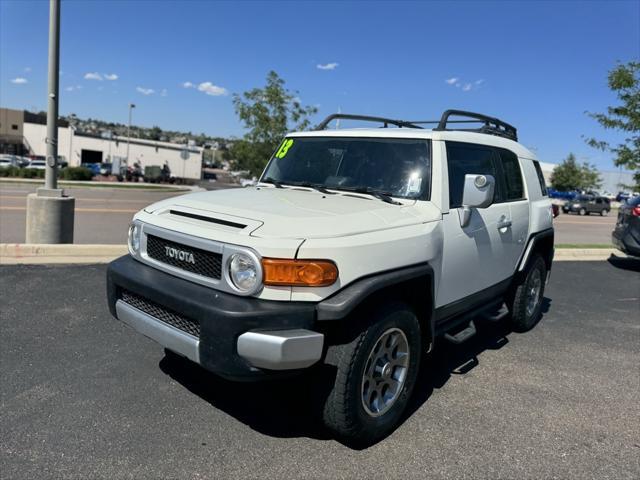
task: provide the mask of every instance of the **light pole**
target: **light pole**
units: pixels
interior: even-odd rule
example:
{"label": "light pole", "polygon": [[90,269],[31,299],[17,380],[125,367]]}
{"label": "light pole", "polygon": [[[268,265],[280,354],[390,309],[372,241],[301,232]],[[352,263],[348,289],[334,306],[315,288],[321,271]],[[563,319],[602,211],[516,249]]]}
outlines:
{"label": "light pole", "polygon": [[45,183],[44,188],[38,188],[36,193],[27,196],[26,234],[26,243],[46,244],[73,243],[74,211],[75,199],[65,195],[63,190],[57,188],[58,144],[58,96],[59,92],[60,14],[60,0],[50,0],[48,70],[48,98]]}
{"label": "light pole", "polygon": [[127,137],[126,163],[128,167],[129,165],[129,158],[130,138],[130,133],[132,118],[132,109],[136,107],[136,105],[130,102],[129,107],[129,116],[128,120]]}

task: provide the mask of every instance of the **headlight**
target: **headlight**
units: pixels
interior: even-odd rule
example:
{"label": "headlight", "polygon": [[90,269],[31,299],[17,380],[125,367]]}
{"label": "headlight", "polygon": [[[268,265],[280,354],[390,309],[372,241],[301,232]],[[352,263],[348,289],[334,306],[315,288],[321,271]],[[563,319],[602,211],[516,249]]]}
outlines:
{"label": "headlight", "polygon": [[244,293],[250,292],[255,289],[260,281],[258,277],[258,266],[254,260],[248,255],[241,253],[236,253],[231,256],[228,264],[229,276],[234,286],[240,291]]}
{"label": "headlight", "polygon": [[574,205],[573,203],[573,208],[579,208],[580,206],[580,204],[576,203]]}
{"label": "headlight", "polygon": [[141,228],[139,224],[135,223],[129,227],[128,238],[128,242],[129,252],[133,255],[138,255],[140,248],[140,240]]}

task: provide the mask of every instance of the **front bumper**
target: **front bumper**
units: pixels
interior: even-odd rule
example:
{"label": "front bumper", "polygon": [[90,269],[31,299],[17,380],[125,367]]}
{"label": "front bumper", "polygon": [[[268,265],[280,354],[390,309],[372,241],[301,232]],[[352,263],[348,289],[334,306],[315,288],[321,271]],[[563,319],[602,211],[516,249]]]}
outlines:
{"label": "front bumper", "polygon": [[[116,260],[109,265],[107,273],[107,286],[109,307],[113,316],[169,349],[186,357],[215,373],[229,378],[244,379],[269,376],[284,370],[288,371],[308,367],[321,358],[324,340],[323,335],[312,330],[315,322],[315,304],[296,302],[277,302],[237,296],[222,292],[175,277],[139,262],[128,255]],[[130,302],[128,298],[141,298],[141,304]]]}

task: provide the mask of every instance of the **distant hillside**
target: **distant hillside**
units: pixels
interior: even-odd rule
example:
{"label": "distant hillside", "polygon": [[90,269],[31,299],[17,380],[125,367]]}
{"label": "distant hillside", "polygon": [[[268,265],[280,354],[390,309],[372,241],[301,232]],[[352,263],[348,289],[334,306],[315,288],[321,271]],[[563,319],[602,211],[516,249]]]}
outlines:
{"label": "distant hillside", "polygon": [[[203,133],[197,134],[181,131],[165,130],[157,126],[150,127],[144,127],[132,125],[130,132],[132,138],[137,138],[175,143],[186,143],[190,141],[194,142],[196,146],[204,146],[205,144],[216,145],[221,149],[225,149],[230,140],[222,137],[213,137]],[[108,122],[102,120],[89,118],[85,119],[74,116],[60,116],[60,125],[65,127],[70,123],[79,131],[85,133],[104,136],[112,135],[127,136],[127,124]],[[46,112],[33,113],[28,112],[30,115],[29,121],[36,123],[41,123],[46,124]]]}

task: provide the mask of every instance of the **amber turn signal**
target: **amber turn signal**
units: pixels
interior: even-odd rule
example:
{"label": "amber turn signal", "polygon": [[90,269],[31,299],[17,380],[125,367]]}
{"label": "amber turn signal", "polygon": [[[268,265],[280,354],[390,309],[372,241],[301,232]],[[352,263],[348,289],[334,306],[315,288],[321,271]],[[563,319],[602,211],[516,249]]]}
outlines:
{"label": "amber turn signal", "polygon": [[327,286],[333,284],[337,280],[338,272],[336,265],[332,262],[327,260],[303,260],[281,259],[266,258],[262,260],[265,285],[292,286]]}

